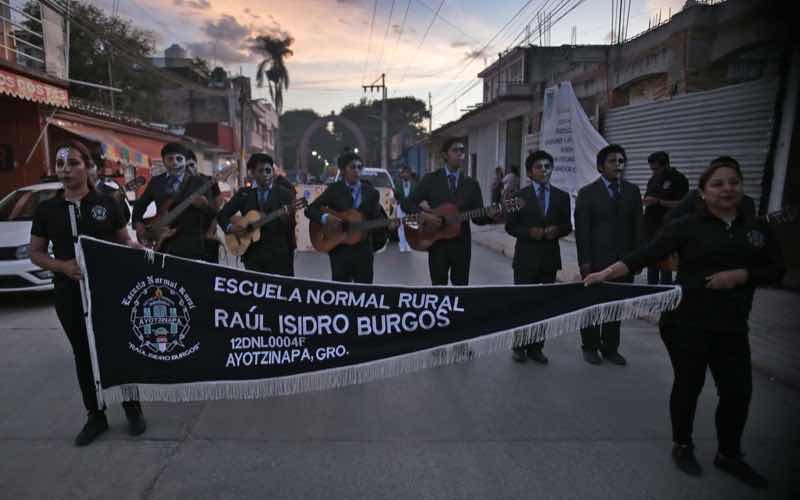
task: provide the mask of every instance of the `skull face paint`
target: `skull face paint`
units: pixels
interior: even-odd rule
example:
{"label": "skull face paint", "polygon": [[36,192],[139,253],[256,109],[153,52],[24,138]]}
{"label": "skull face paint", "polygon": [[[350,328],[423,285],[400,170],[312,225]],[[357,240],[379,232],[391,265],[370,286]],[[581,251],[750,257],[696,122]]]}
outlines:
{"label": "skull face paint", "polygon": [[55,170],[58,177],[61,178],[67,168],[69,160],[69,148],[61,148],[56,152],[55,163]]}
{"label": "skull face paint", "polygon": [[167,170],[171,175],[178,176],[182,176],[186,169],[186,159],[184,155],[177,153],[174,154],[169,154],[163,157],[164,163]]}
{"label": "skull face paint", "polygon": [[553,164],[547,159],[542,159],[534,162],[531,167],[530,172],[530,176],[532,180],[540,184],[548,184],[553,171]]}

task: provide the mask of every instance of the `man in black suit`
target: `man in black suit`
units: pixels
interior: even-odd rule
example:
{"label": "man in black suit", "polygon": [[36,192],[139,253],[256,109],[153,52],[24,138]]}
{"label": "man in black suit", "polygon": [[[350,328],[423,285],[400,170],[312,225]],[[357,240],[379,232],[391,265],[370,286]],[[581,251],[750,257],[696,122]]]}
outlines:
{"label": "man in black suit", "polygon": [[[387,217],[380,203],[380,194],[370,183],[360,179],[363,163],[358,154],[347,151],[338,158],[337,165],[341,172],[340,180],[329,185],[326,189],[306,210],[306,215],[311,221],[322,224],[332,231],[339,231],[343,229],[343,221],[333,214],[323,213],[322,208],[326,207],[334,211],[339,212],[354,208],[361,212],[367,221]],[[329,252],[333,281],[364,283],[371,284],[373,280],[373,239],[378,238],[386,239],[386,229],[370,231],[368,237],[354,245],[341,244]],[[388,227],[392,230],[397,226],[393,223]]]}
{"label": "man in black suit", "polygon": [[[513,266],[515,284],[555,283],[557,270],[561,269],[561,257],[558,239],[572,232],[570,201],[569,194],[550,185],[549,181],[553,170],[554,159],[548,152],[539,150],[529,154],[525,162],[528,177],[532,180],[532,184],[515,194],[525,202],[521,210],[507,215],[505,228],[507,233],[516,238]],[[525,347],[518,347],[513,349],[513,359],[518,362],[525,362],[526,356],[541,364],[548,364],[548,359],[542,352],[544,340]]]}
{"label": "man in black suit", "polygon": [[[420,213],[424,223],[441,226],[442,218],[427,212],[445,203],[456,204],[460,213],[483,207],[482,193],[477,181],[464,175],[461,169],[464,162],[466,149],[462,138],[451,138],[444,142],[441,152],[446,163],[445,167],[425,175],[412,192],[401,205],[405,213]],[[448,279],[454,285],[468,285],[471,253],[471,233],[469,219],[462,222],[460,234],[455,238],[438,240],[429,249],[429,268],[432,285],[448,285]],[[495,209],[490,209],[488,216],[472,218],[474,223],[481,225],[493,222],[492,217],[498,213]]]}
{"label": "man in black suit", "polygon": [[[217,218],[220,225],[226,233],[234,233],[243,235],[247,232],[242,228],[233,227],[229,218],[238,212],[244,215],[253,210],[268,214],[293,203],[293,193],[277,183],[274,173],[274,161],[268,154],[256,153],[249,158],[247,165],[249,175],[254,182],[252,187],[239,189],[235,196],[222,208]],[[293,277],[293,235],[288,216],[282,216],[260,227],[261,234],[259,241],[252,243],[243,256],[246,269],[256,271]]]}
{"label": "man in black suit", "polygon": [[204,193],[194,194],[211,178],[200,175],[194,175],[186,169],[187,150],[180,143],[168,143],[162,148],[161,155],[167,172],[151,178],[142,196],[135,202],[132,217],[132,222],[141,241],[146,228],[142,218],[149,204],[153,201],[160,212],[168,200],[173,208],[189,197],[193,197],[192,204],[171,224],[166,241],[160,251],[182,257],[200,260],[206,256],[205,241],[208,220],[216,216],[220,191],[216,182],[212,182],[209,188]]}
{"label": "man in black suit", "polygon": [[[633,251],[642,243],[642,201],[638,186],[620,179],[626,160],[626,153],[621,146],[613,144],[602,148],[597,155],[597,167],[601,175],[598,180],[581,188],[577,197],[575,213],[575,232],[579,266],[582,277],[601,270]],[[581,330],[584,360],[592,364],[601,364],[602,360],[598,354],[598,349],[605,359],[615,364],[624,365],[627,361],[618,352],[620,341],[620,322],[611,322]],[[632,283],[633,275],[619,280]]]}

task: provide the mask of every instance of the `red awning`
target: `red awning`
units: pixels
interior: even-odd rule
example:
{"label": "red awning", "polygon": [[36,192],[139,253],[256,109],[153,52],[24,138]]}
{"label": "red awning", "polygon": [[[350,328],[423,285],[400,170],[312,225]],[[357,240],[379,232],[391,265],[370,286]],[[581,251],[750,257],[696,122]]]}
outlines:
{"label": "red awning", "polygon": [[150,168],[150,160],[148,155],[124,142],[117,132],[103,129],[84,124],[80,124],[59,119],[50,120],[50,125],[63,129],[71,133],[97,143],[101,145],[103,157],[104,159],[140,168]]}
{"label": "red awning", "polygon": [[68,93],[66,89],[61,88],[13,73],[0,69],[0,93],[9,95],[27,100],[66,108],[69,107]]}

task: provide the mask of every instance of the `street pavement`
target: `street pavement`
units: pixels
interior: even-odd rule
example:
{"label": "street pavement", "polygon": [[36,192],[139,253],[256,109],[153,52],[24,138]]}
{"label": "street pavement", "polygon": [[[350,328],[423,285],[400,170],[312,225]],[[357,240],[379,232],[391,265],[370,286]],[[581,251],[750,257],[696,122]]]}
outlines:
{"label": "street pavement", "polygon": [[[124,415],[117,404],[108,410],[111,430],[86,449],[71,445],[84,417],[68,343],[60,329],[48,294],[0,298],[0,499],[370,499],[800,499],[800,401],[797,390],[755,371],[754,394],[744,445],[748,460],[771,479],[770,489],[757,492],[716,470],[712,464],[716,443],[713,423],[716,395],[710,375],[700,399],[695,428],[698,458],[704,467],[704,478],[691,478],[676,471],[671,462],[668,399],[673,373],[654,324],[638,320],[624,323],[621,352],[630,360],[627,367],[587,365],[581,358],[578,332],[549,341],[544,349],[552,362],[547,366],[514,363],[506,352],[463,363],[347,388],[255,401],[221,401],[184,404],[145,403],[148,432],[137,439],[126,436]],[[399,253],[394,245],[376,257],[376,282],[385,283],[428,284],[427,257],[419,253]],[[510,258],[474,244],[471,276],[474,284],[511,283]],[[300,253],[295,261],[299,276],[329,278],[327,256]]]}

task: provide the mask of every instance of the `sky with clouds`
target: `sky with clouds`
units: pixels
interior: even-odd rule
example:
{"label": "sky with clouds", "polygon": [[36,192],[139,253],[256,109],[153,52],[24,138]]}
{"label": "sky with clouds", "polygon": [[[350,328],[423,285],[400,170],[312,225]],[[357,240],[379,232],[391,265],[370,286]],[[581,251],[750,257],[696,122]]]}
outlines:
{"label": "sky with clouds", "polygon": [[[311,108],[320,113],[336,112],[365,95],[361,87],[386,73],[390,97],[411,95],[426,100],[430,91],[434,107],[434,127],[457,118],[467,106],[480,102],[482,89],[479,84],[467,90],[476,80],[477,73],[496,58],[497,54],[524,39],[526,24],[531,23],[531,31],[535,33],[537,13],[553,12],[550,45],[569,43],[573,25],[577,30],[578,44],[605,43],[611,29],[612,0],[462,0],[120,0],[118,14],[155,33],[158,53],[175,42],[186,48],[190,56],[202,57],[235,73],[253,77],[259,58],[249,50],[250,39],[260,34],[288,34],[294,38],[293,56],[286,60],[291,82],[283,109]],[[632,35],[647,28],[649,20],[661,10],[662,17],[681,8],[686,0],[631,0],[628,34]],[[110,14],[114,0],[88,0]],[[267,97],[266,89],[257,89],[254,84],[254,97]]]}

